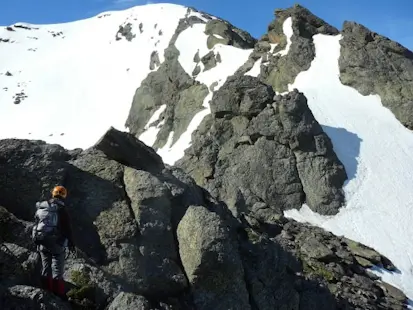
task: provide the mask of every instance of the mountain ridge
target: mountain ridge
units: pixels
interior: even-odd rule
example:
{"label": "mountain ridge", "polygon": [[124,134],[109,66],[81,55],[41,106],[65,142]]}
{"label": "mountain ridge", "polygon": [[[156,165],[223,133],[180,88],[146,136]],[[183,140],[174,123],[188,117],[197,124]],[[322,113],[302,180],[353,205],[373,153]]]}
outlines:
{"label": "mountain ridge", "polygon": [[[0,32],[1,44],[8,48],[9,62],[0,64],[1,101],[6,109],[0,121],[0,138],[38,139],[68,147],[71,164],[86,172],[95,159],[100,164],[111,158],[112,175],[108,180],[121,188],[129,187],[129,196],[139,200],[146,190],[139,180],[147,180],[156,190],[164,187],[151,176],[142,172],[146,167],[131,164],[132,158],[125,159],[124,149],[150,157],[138,143],[120,145],[103,155],[96,148],[110,149],[110,136],[95,144],[109,125],[129,132],[154,149],[166,165],[176,165],[189,175],[184,183],[193,179],[223,205],[225,217],[243,221],[249,240],[258,231],[260,245],[257,250],[265,257],[268,253],[260,247],[278,236],[291,236],[290,226],[297,227],[298,235],[305,228],[299,224],[292,224],[294,219],[312,224],[371,246],[386,256],[384,260],[393,262],[393,268],[377,267],[377,255],[368,256],[369,262],[355,254],[356,261],[412,297],[413,288],[409,282],[413,275],[405,252],[410,242],[402,237],[410,230],[408,205],[413,199],[408,189],[413,183],[413,176],[407,172],[413,164],[407,156],[413,148],[411,129],[411,88],[413,65],[410,50],[357,24],[345,22],[341,32],[299,5],[275,12],[276,19],[270,24],[266,35],[257,39],[226,21],[195,9],[166,4],[155,4],[118,12],[102,13],[91,19],[46,28],[25,24],[9,27]],[[365,280],[347,280],[334,261],[320,267],[318,259],[300,251],[293,254],[310,258],[310,273],[317,272],[327,278],[330,293],[337,289],[342,299],[341,282]],[[108,222],[106,211],[122,224],[134,217],[130,207],[106,204],[108,209],[96,211],[102,221],[95,228],[87,223],[89,233],[96,237],[102,223]],[[9,191],[0,204],[20,218],[30,221],[29,199],[22,206]],[[169,250],[160,254],[165,255],[182,289],[190,272],[175,264],[176,251]],[[96,258],[111,255],[112,264],[108,270],[116,275],[119,270],[117,249],[105,243]],[[210,218],[220,227],[221,220],[193,207],[186,209],[189,217],[208,230],[203,218]],[[393,291],[391,297],[405,301],[403,293],[369,284],[373,297]],[[248,291],[260,292],[253,272],[247,275]],[[162,188],[159,198],[164,218],[171,217]],[[328,259],[342,255],[335,240],[328,254]],[[254,308],[266,308],[264,300],[243,300]],[[128,166],[129,185],[119,178],[123,166]],[[55,118],[56,107],[65,113],[65,123]],[[113,186],[101,182],[85,181],[108,190]],[[11,153],[8,145],[1,167],[5,168]],[[304,248],[315,240],[292,240]],[[184,233],[191,228],[183,224],[180,232],[182,240],[188,240]],[[5,145],[10,143],[19,153],[19,142],[4,140]],[[383,181],[377,178],[379,165],[386,177]],[[118,302],[136,298],[123,293]],[[269,293],[274,285],[268,277],[265,281]],[[33,169],[21,168],[21,173],[37,174]],[[354,301],[352,295],[344,298],[354,305],[363,301]],[[87,179],[84,172],[78,171],[75,178]],[[71,54],[70,46],[79,46],[79,52]],[[41,62],[36,62],[37,55],[48,56]],[[157,268],[157,277],[169,277]],[[143,276],[143,281],[151,287],[152,280]],[[170,176],[160,181],[171,186]],[[398,206],[390,215],[388,205]],[[240,288],[239,284],[227,282],[228,286]],[[146,288],[142,293],[147,297],[151,289]],[[133,236],[128,246],[136,246]],[[193,204],[206,205],[202,199]],[[175,222],[174,235],[180,230]],[[209,238],[200,235],[200,243]],[[143,272],[131,266],[135,274]],[[161,16],[159,22],[149,17]],[[36,120],[50,118],[48,123]],[[201,257],[205,249],[198,247]],[[369,280],[378,280],[370,273]],[[122,217],[114,216],[118,209]],[[100,175],[99,169],[90,172]],[[18,204],[18,210],[9,209]],[[323,248],[321,240],[316,246]]]}

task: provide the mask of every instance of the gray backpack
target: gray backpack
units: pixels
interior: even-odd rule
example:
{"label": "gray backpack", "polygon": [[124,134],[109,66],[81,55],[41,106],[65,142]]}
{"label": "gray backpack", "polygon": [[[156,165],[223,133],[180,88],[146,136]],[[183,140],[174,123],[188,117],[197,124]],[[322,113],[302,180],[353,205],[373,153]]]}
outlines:
{"label": "gray backpack", "polygon": [[58,229],[58,224],[59,220],[58,215],[59,206],[57,203],[46,201],[36,202],[35,223],[32,232],[32,237],[35,244],[41,244],[45,245],[56,242],[59,236]]}

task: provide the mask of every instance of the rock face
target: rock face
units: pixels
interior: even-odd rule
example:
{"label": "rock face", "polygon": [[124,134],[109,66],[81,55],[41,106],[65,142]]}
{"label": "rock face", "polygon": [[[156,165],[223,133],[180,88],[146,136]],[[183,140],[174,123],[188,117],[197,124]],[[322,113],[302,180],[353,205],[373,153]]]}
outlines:
{"label": "rock face", "polygon": [[364,95],[376,94],[380,95],[383,105],[389,108],[394,114],[397,119],[406,127],[413,130],[413,52],[393,41],[389,39],[371,31],[362,25],[352,22],[345,22],[343,26],[342,35],[342,39],[340,40],[341,50],[339,61],[340,75],[340,79],[343,84],[353,87]]}
{"label": "rock face", "polygon": [[225,201],[235,215],[252,210],[263,204],[277,213],[287,209],[298,208],[305,202],[314,210],[323,214],[336,214],[344,200],[344,195],[341,188],[347,176],[343,166],[335,154],[330,140],[314,118],[306,103],[306,98],[300,93],[295,91],[284,97],[278,96],[273,99],[274,93],[271,87],[250,76],[236,76],[229,79],[215,94],[210,104],[212,115],[206,118],[193,137],[193,145],[186,151],[186,155],[177,164],[190,174],[198,184],[205,187],[220,200]]}
{"label": "rock face", "polygon": [[[257,201],[249,212],[234,216],[227,205],[217,200],[180,169],[165,166],[153,150],[147,147],[132,135],[111,128],[91,149],[70,151],[38,141],[8,139],[0,141],[0,168],[3,177],[0,184],[0,228],[2,246],[0,250],[0,300],[2,309],[71,309],[122,309],[129,306],[138,309],[226,309],[233,307],[239,309],[404,309],[406,297],[395,288],[380,282],[365,269],[375,264],[394,271],[391,261],[371,249],[312,227],[286,219],[265,203]],[[63,302],[38,288],[38,261],[29,238],[34,203],[54,184],[64,184],[68,189],[69,195],[67,203],[74,230],[77,254],[66,261],[65,274],[70,302]],[[280,116],[273,112],[274,123],[280,121],[288,130],[283,133],[285,153],[304,152],[311,155],[312,146],[301,147],[300,134],[296,141],[291,138],[292,133],[323,135],[307,113],[293,112],[305,108],[298,92],[277,101]],[[263,101],[253,104],[247,100],[248,88],[240,95],[244,103],[233,109],[221,109],[222,117],[215,120],[223,122],[227,116],[245,118],[252,124],[262,112],[258,108],[271,99],[272,93],[266,86],[257,82],[253,96]],[[255,129],[263,135],[249,138],[261,146],[282,136],[267,140],[274,125]],[[24,182],[24,189],[17,196],[12,190],[23,177],[31,182]],[[242,114],[244,104],[255,106],[254,112]],[[326,149],[323,156],[335,166]],[[307,119],[306,131],[301,131],[303,119]],[[61,171],[58,176],[52,167],[59,167]],[[300,178],[297,168],[295,177]],[[270,146],[276,149],[282,146]]]}

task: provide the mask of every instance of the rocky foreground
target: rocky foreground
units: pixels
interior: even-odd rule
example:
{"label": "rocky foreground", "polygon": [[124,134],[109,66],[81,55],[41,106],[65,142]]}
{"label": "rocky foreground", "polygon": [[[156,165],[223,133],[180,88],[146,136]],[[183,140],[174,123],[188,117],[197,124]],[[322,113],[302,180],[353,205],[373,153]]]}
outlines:
{"label": "rocky foreground", "polygon": [[[373,250],[350,240],[335,236],[320,229],[287,219],[262,203],[256,203],[252,210],[234,215],[225,203],[217,201],[207,190],[200,187],[180,168],[166,166],[155,152],[130,134],[121,132],[111,128],[94,147],[86,150],[68,151],[59,146],[37,141],[8,139],[0,141],[0,235],[4,246],[0,252],[0,309],[259,309],[405,309],[406,298],[402,292],[378,279],[368,268],[374,266],[395,270],[391,262]],[[75,257],[69,257],[65,271],[70,302],[65,303],[39,288],[38,274],[39,262],[30,241],[30,228],[36,200],[47,197],[50,188],[56,184],[63,184],[68,188],[70,212],[78,251]]]}

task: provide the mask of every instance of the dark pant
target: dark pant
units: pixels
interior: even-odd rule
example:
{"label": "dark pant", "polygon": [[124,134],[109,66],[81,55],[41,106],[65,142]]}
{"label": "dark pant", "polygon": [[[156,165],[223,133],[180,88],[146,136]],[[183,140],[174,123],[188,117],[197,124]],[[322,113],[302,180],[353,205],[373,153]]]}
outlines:
{"label": "dark pant", "polygon": [[64,268],[65,260],[65,248],[57,244],[53,244],[46,247],[46,246],[41,245],[39,250],[41,258],[42,264],[41,276],[45,277],[51,277],[54,279],[63,279]]}

